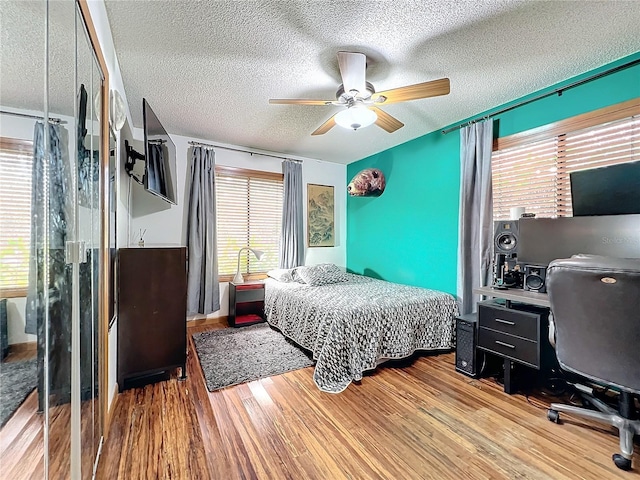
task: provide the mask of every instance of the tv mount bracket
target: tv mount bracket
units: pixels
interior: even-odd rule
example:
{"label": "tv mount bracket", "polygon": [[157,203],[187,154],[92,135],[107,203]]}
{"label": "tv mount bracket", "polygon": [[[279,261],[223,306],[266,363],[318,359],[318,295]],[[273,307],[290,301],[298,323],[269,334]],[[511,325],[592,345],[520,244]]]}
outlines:
{"label": "tv mount bracket", "polygon": [[136,176],[133,172],[135,165],[138,160],[146,161],[146,157],[142,154],[137,151],[131,146],[129,144],[128,140],[125,140],[125,147],[127,155],[124,167],[128,175],[141,185],[144,185],[144,175],[142,179],[141,179]]}

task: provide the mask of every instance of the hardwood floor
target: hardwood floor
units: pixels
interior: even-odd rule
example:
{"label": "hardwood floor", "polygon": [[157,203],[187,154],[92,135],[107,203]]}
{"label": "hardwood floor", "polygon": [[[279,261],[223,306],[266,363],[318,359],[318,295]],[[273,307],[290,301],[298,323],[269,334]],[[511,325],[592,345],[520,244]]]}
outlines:
{"label": "hardwood floor", "polygon": [[[38,404],[38,394],[34,390],[0,431],[0,479],[5,480],[44,479],[44,441],[43,414],[37,412]],[[64,404],[50,408],[49,449],[50,453],[49,472],[49,479],[65,479],[69,477],[70,465],[70,404]],[[84,478],[90,478],[95,456],[91,450],[93,434],[91,422],[84,420],[90,417],[94,401],[82,402],[81,413],[81,424],[83,443],[81,466]]]}
{"label": "hardwood floor", "polygon": [[[44,415],[38,412],[38,394],[34,389],[0,430],[0,480],[18,480],[27,479],[40,480],[44,478]],[[69,477],[70,461],[70,403],[50,407],[49,418],[49,446],[50,454],[49,479],[64,479]],[[93,441],[93,423],[87,420],[93,417],[93,411],[97,408],[96,399],[81,402],[81,428],[83,441],[82,472],[92,473],[95,455],[91,449]],[[4,361],[9,362],[27,360],[36,356],[36,352],[32,347],[11,352]]]}
{"label": "hardwood floor", "polygon": [[9,353],[3,361],[6,363],[19,361],[28,360],[36,357],[37,353],[31,341],[30,343],[18,344],[17,349],[15,345],[10,345]]}
{"label": "hardwood floor", "polygon": [[[176,379],[120,393],[115,407],[110,434],[104,447],[97,473],[97,479],[468,479],[571,479],[640,478],[640,448],[636,444],[635,471],[623,473],[614,466],[610,455],[619,450],[614,428],[597,426],[585,427],[583,420],[573,420],[566,416],[563,424],[557,425],[547,421],[542,397],[526,399],[523,395],[507,396],[493,380],[474,380],[454,372],[453,354],[422,357],[406,368],[383,367],[338,395],[319,392],[312,379],[312,367],[209,393],[189,334],[188,380],[179,383]],[[210,327],[189,328],[190,334]]]}

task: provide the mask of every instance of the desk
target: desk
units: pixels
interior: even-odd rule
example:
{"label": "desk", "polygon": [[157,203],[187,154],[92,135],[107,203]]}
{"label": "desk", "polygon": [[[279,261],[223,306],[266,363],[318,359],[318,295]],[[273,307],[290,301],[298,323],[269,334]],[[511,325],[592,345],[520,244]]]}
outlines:
{"label": "desk", "polygon": [[499,289],[488,286],[489,287],[481,287],[473,289],[473,293],[494,298],[501,298],[506,300],[522,302],[523,303],[549,308],[550,304],[547,293],[541,293],[519,289]]}
{"label": "desk", "polygon": [[501,305],[491,300],[478,303],[478,329],[477,348],[504,359],[504,391],[509,394],[517,392],[517,379],[513,373],[514,363],[536,370],[547,370],[555,365],[555,354],[547,339],[548,328],[549,301],[546,294],[514,289],[495,289],[491,287],[474,288],[474,293],[507,300],[506,305]]}

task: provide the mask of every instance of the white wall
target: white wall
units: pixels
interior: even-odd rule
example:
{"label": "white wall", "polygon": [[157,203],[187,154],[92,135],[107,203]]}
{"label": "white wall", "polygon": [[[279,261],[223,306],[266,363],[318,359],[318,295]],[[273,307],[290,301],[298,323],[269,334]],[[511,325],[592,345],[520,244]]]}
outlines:
{"label": "white wall", "polygon": [[[130,244],[135,245],[137,241],[137,232],[145,231],[145,246],[162,245],[186,245],[187,201],[188,197],[187,178],[190,167],[188,153],[190,140],[206,143],[219,143],[176,135],[170,135],[176,146],[177,158],[177,177],[178,205],[172,205],[145,191],[142,186],[132,181],[131,211]],[[335,205],[336,247],[311,248],[305,247],[305,264],[314,264],[328,262],[345,267],[346,260],[346,166],[312,159],[302,159],[304,183],[331,185],[335,187]],[[216,152],[216,164],[263,171],[282,173],[282,160],[257,154],[232,151],[219,148]],[[209,317],[228,316],[228,283],[220,283],[221,309]],[[136,150],[143,152],[142,141],[134,141],[133,145]],[[304,190],[305,202],[304,218],[306,219],[306,186]],[[141,131],[137,128],[135,132],[141,138]],[[227,145],[232,148],[242,149],[242,147]]]}
{"label": "white wall", "polygon": [[19,297],[7,299],[8,343],[10,345],[37,341],[37,336],[33,334],[25,334],[25,321],[26,297]]}
{"label": "white wall", "polygon": [[109,75],[109,88],[118,92],[123,99],[129,124],[132,122],[120,69],[116,54],[104,0],[89,0],[87,2],[96,33],[105,61]]}
{"label": "white wall", "polygon": [[[33,141],[34,131],[35,119],[26,118],[10,115],[0,113],[0,128],[1,136],[11,138],[30,141]],[[19,109],[8,107],[0,106],[1,111],[15,112],[29,115],[42,116],[43,112]]]}

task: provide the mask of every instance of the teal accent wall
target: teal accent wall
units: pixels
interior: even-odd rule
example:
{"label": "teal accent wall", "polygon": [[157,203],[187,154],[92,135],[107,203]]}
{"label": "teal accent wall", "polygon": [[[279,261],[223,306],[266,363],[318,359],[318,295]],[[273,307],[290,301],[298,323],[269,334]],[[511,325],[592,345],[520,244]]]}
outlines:
{"label": "teal accent wall", "polygon": [[[386,189],[380,197],[347,197],[347,267],[350,271],[395,282],[455,292],[459,174],[459,138],[457,134],[443,135],[438,131],[346,166],[348,182],[362,169],[376,167],[386,175]],[[450,268],[452,258],[454,269]]]}
{"label": "teal accent wall", "polygon": [[[460,135],[458,130],[444,135],[439,130],[390,149],[347,165],[347,182],[364,168],[378,168],[386,175],[387,187],[380,197],[347,197],[347,270],[394,282],[436,289],[455,294],[456,286],[460,160]],[[628,100],[640,97],[640,65],[636,65],[582,85],[514,109],[495,118],[494,135],[506,136]],[[482,116],[544,93],[553,91],[592,75],[640,58],[640,51],[631,56],[506,104],[474,116]]]}

